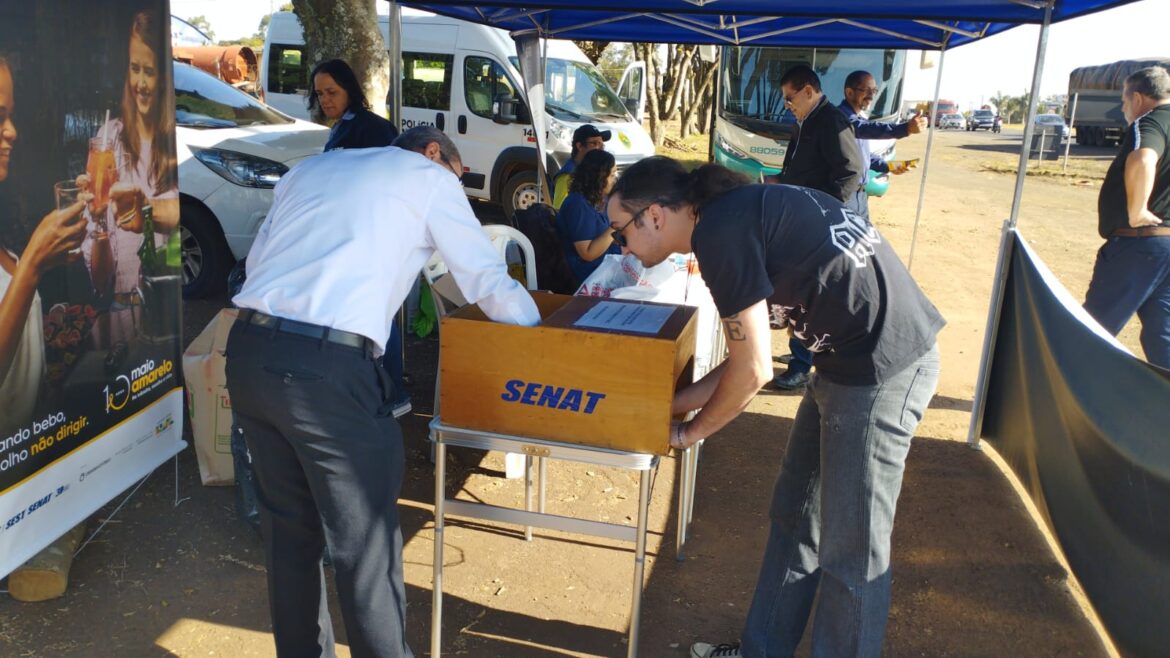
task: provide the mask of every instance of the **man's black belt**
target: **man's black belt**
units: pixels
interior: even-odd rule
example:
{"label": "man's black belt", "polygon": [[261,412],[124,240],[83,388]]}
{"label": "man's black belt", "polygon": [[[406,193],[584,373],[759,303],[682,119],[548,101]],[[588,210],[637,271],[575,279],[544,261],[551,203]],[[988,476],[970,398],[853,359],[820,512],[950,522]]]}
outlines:
{"label": "man's black belt", "polygon": [[1111,232],[1110,237],[1142,237],[1165,236],[1170,236],[1170,226],[1147,226],[1145,227],[1130,227],[1116,228]]}
{"label": "man's black belt", "polygon": [[241,322],[264,328],[272,331],[292,334],[325,341],[358,349],[365,350],[370,349],[369,340],[360,334],[299,321],[292,320],[270,315],[251,309],[242,309],[238,317]]}

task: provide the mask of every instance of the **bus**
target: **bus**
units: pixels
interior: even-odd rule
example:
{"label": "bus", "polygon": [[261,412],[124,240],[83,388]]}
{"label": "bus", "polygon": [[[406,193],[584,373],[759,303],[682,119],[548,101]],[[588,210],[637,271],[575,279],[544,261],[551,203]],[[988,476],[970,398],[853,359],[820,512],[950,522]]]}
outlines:
{"label": "bus", "polygon": [[[873,75],[879,91],[870,111],[870,119],[892,122],[898,118],[904,81],[906,52],[902,50],[776,47],[723,46],[721,54],[711,151],[715,162],[745,174],[754,181],[780,172],[790,139],[796,128],[795,118],[785,106],[779,80],[789,68],[802,64],[812,67],[821,79],[823,91],[834,104],[842,102],[845,77],[855,70],[865,70]],[[872,152],[886,159],[893,158],[895,140],[871,140]],[[883,195],[888,186],[888,176],[870,176],[866,191],[875,196]]]}

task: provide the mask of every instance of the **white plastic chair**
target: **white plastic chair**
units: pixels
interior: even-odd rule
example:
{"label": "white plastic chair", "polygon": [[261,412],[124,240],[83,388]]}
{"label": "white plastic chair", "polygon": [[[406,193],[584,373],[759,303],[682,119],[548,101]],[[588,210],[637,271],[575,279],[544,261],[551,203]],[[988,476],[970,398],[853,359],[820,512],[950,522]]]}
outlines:
{"label": "white plastic chair", "polygon": [[524,286],[530,290],[537,290],[535,251],[531,241],[519,230],[510,226],[490,224],[482,227],[497,249],[503,259],[507,262],[508,255],[507,251],[510,244],[516,244],[523,255],[526,281]]}

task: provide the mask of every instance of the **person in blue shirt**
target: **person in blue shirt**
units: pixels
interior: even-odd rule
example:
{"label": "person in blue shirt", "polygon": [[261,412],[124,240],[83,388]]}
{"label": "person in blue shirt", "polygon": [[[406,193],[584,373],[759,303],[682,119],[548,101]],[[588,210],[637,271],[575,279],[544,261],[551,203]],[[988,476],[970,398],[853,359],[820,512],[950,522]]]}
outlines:
{"label": "person in blue shirt", "polygon": [[620,248],[614,241],[608,220],[603,209],[605,200],[616,178],[615,157],[604,150],[594,150],[587,153],[576,167],[569,192],[558,213],[556,223],[565,257],[579,285],[597,268],[606,253],[621,254]]}
{"label": "person in blue shirt", "polygon": [[325,147],[325,152],[340,148],[367,148],[389,146],[398,135],[398,131],[390,121],[370,111],[370,104],[354,72],[345,61],[338,59],[323,61],[314,68],[311,75],[312,85],[308,99],[309,111],[319,109],[332,124],[331,132]]}
{"label": "person in blue shirt", "polygon": [[869,120],[866,113],[879,92],[874,76],[863,69],[848,74],[844,84],[844,100],[837,106],[853,127],[863,159],[869,162],[867,170],[862,172],[860,186],[854,198],[846,201],[846,205],[856,213],[868,219],[868,197],[864,187],[872,171],[881,174],[891,173],[898,174],[904,173],[905,169],[898,168],[892,169],[884,159],[870,150],[869,140],[900,139],[919,133],[927,127],[927,118],[919,116],[902,123],[895,123]]}

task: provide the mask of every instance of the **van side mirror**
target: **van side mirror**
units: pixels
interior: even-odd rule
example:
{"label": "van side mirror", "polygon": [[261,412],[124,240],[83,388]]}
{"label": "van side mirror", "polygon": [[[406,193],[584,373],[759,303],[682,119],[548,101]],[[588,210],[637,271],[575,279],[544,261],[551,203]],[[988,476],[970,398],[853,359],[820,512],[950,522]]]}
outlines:
{"label": "van side mirror", "polygon": [[497,95],[493,101],[492,110],[492,117],[493,121],[499,124],[509,124],[518,122],[517,111],[517,107],[519,103],[511,94],[505,92]]}

